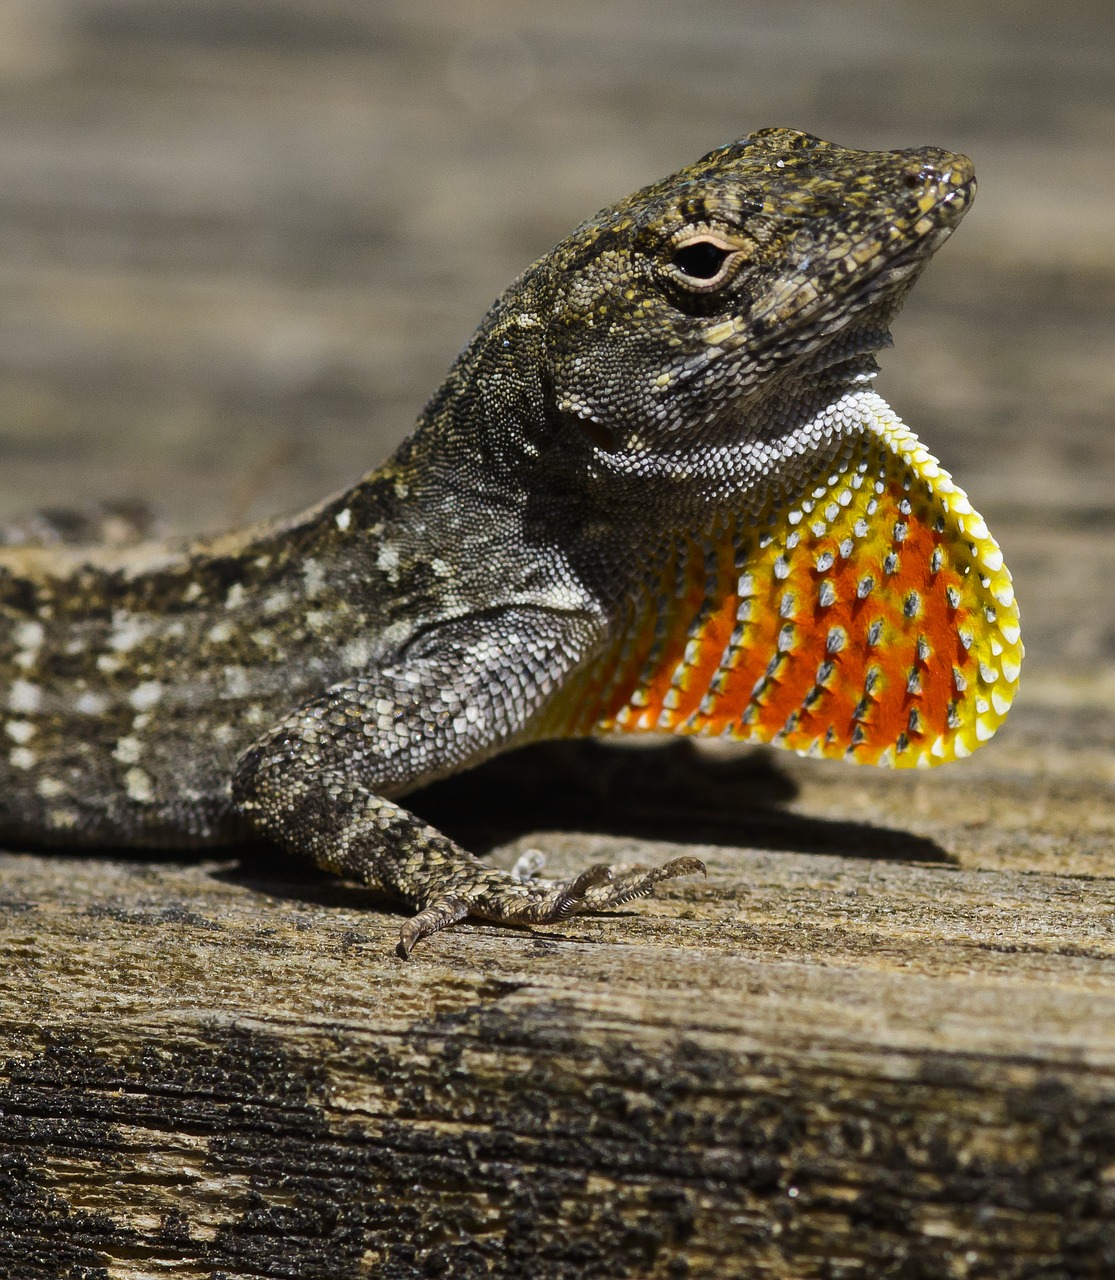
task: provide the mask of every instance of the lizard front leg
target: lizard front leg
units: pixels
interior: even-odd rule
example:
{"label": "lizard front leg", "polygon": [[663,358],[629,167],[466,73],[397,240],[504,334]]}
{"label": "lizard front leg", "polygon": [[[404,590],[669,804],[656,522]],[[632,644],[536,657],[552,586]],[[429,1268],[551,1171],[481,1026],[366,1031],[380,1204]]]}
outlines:
{"label": "lizard front leg", "polygon": [[476,763],[515,741],[529,738],[530,723],[593,643],[593,625],[583,617],[529,609],[507,609],[495,615],[455,620],[424,634],[393,667],[339,684],[299,708],[246,752],[238,764],[233,784],[234,802],[259,833],[331,871],[391,893],[417,909],[418,914],[402,927],[398,951],[405,957],[420,939],[470,915],[508,924],[553,923],[580,912],[609,908],[647,893],[662,879],[705,870],[697,858],[678,858],[658,868],[593,866],[568,883],[534,884],[484,864],[389,797]]}

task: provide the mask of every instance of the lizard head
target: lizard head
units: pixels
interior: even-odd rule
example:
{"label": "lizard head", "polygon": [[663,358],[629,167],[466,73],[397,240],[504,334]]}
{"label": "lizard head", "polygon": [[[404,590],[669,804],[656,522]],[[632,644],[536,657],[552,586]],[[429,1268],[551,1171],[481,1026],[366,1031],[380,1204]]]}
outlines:
{"label": "lizard head", "polygon": [[[924,265],[959,222],[975,194],[974,170],[968,158],[932,148],[879,152],[853,151],[794,130],[766,129],[710,153],[686,169],[630,196],[582,225],[548,260],[550,301],[546,348],[557,412],[577,425],[622,468],[626,458],[643,471],[655,456],[689,452],[701,442],[766,443],[775,429],[769,408],[779,384],[791,384],[786,396],[800,403],[805,380],[812,400],[864,382],[875,373],[872,351],[890,343],[886,326]],[[754,423],[748,410],[761,399],[767,411]]]}

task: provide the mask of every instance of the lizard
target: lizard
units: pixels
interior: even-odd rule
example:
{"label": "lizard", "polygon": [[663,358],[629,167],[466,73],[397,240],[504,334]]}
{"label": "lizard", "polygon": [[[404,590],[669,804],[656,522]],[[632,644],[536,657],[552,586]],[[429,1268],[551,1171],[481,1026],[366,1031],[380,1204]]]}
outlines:
{"label": "lizard", "polygon": [[516,925],[549,923],[644,896],[660,881],[705,870],[693,856],[655,867],[594,865],[564,883],[488,866],[401,804],[406,793],[527,741],[635,733],[692,734],[779,745],[806,755],[904,768],[966,757],[999,728],[1017,688],[1022,651],[1013,585],[999,548],[965,494],[871,386],[892,320],[918,275],[970,206],[976,186],[971,160],[933,147],[858,152],[791,129],[767,128],[727,145],[598,213],[523,272],[491,308],[398,450],[350,488],[297,515],[218,535],[96,546],[0,545],[0,835],[38,845],[197,848],[260,838],[406,903],[398,951],[467,916]]}

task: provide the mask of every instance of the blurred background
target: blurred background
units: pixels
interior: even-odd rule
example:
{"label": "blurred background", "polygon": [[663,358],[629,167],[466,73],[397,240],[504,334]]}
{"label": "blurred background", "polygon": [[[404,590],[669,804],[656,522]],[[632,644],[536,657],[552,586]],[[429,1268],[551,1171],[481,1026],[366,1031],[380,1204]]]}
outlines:
{"label": "blurred background", "polygon": [[314,501],[378,463],[402,435],[489,303],[520,269],[600,206],[755,128],[781,123],[864,149],[933,143],[973,155],[981,185],[974,211],[922,280],[898,323],[879,388],[964,485],[1002,543],[1017,578],[1029,655],[1019,730],[1038,747],[1050,715],[1083,750],[1071,763],[1115,783],[1115,73],[1115,12],[1110,0],[1051,5],[1020,0],[742,0],[558,0],[530,6],[503,0],[0,0],[0,500],[5,514],[90,498],[149,497],[175,529],[210,528]]}

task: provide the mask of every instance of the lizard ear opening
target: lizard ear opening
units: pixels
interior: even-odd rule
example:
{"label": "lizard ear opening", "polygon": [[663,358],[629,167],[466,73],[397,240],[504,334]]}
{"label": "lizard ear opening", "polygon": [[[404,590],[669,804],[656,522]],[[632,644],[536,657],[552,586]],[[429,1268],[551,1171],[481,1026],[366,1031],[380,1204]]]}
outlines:
{"label": "lizard ear opening", "polygon": [[616,439],[612,431],[604,424],[594,419],[575,416],[574,420],[577,426],[588,439],[597,447],[606,452],[612,453],[616,451],[618,447]]}

